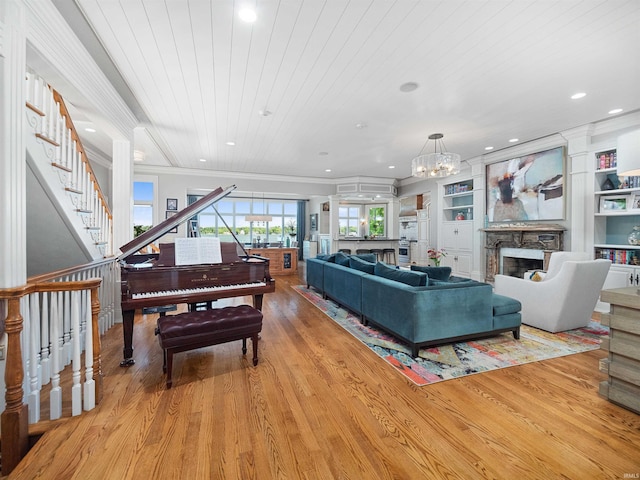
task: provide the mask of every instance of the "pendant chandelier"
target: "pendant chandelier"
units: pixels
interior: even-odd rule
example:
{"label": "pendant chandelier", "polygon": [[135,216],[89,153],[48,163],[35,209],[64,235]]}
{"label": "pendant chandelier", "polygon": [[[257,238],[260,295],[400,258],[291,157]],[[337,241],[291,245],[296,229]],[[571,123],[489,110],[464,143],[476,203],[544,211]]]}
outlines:
{"label": "pendant chandelier", "polygon": [[[265,213],[261,214],[257,214],[253,213],[254,211],[254,203],[253,194],[252,192],[251,203],[251,214],[245,216],[245,221],[252,222],[272,222],[272,216]],[[263,192],[262,205],[262,211],[266,213],[266,205],[264,197],[264,193]]]}
{"label": "pendant chandelier", "polygon": [[[447,152],[442,139],[443,133],[434,133],[429,136],[419,155],[412,160],[412,176],[421,178],[440,177],[444,177],[456,174],[460,172],[461,158],[459,154]],[[422,152],[428,144],[429,140],[434,140],[434,153],[426,154],[422,154]],[[440,143],[440,152],[436,151]]]}

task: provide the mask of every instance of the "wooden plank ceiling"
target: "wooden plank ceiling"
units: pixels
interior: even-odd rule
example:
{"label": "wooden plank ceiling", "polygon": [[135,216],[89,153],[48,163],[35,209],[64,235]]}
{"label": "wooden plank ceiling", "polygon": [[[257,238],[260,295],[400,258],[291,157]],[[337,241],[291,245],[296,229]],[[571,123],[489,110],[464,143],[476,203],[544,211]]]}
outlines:
{"label": "wooden plank ceiling", "polygon": [[[237,18],[243,2],[229,0],[75,0],[147,116],[147,141],[135,146],[143,152],[151,142],[161,148],[146,152],[145,163],[240,172],[335,178],[364,175],[402,179],[410,175],[410,159],[421,151],[429,133],[443,132],[446,147],[468,159],[485,153],[485,147],[503,148],[512,145],[508,140],[518,137],[520,143],[605,118],[611,109],[623,108],[625,113],[640,108],[640,2],[636,0],[517,0],[448,0],[444,1],[408,0],[258,0],[249,3],[256,9],[257,19],[252,25]],[[409,94],[399,89],[406,82],[417,82],[418,88]],[[579,102],[568,98],[580,90],[588,95]]]}

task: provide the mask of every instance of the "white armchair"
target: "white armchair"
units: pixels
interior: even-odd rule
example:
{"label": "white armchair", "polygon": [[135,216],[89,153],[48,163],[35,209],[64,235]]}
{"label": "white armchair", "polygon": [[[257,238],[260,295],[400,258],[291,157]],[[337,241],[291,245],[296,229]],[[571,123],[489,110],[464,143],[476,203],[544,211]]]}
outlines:
{"label": "white armchair", "polygon": [[551,332],[559,332],[586,326],[590,320],[611,264],[609,260],[598,259],[586,261],[564,261],[558,271],[552,278],[548,278],[541,282],[533,282],[519,278],[502,275],[495,275],[495,293],[519,300],[522,305],[521,313],[522,323]]}
{"label": "white armchair", "polygon": [[[566,261],[581,261],[590,260],[591,258],[590,254],[583,252],[557,251],[551,253],[548,266],[546,271],[537,271],[542,280],[539,281],[544,281],[553,278],[559,272],[562,265]],[[527,274],[527,280],[529,277]]]}

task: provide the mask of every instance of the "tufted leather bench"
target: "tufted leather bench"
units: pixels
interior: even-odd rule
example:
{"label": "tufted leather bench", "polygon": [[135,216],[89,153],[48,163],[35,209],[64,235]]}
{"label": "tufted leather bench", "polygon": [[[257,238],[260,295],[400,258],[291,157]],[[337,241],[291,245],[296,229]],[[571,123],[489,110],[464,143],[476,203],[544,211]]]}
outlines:
{"label": "tufted leather bench", "polygon": [[246,339],[251,337],[253,346],[253,366],[258,364],[258,335],[261,331],[263,315],[260,311],[248,305],[240,305],[178,314],[169,316],[162,316],[158,319],[155,333],[159,336],[159,342],[164,351],[164,359],[163,370],[167,375],[166,384],[167,388],[171,388],[172,382],[172,372],[173,354],[203,347],[239,340],[243,341],[242,348],[243,356],[247,352]]}

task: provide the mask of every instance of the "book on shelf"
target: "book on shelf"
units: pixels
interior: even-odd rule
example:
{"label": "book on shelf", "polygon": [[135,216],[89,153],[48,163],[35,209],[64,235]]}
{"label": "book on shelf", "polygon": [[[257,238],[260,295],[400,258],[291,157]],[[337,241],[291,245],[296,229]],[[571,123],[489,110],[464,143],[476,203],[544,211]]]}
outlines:
{"label": "book on shelf", "polygon": [[628,265],[640,265],[640,252],[636,250],[618,249],[602,248],[596,248],[596,258],[610,259],[613,264]]}

